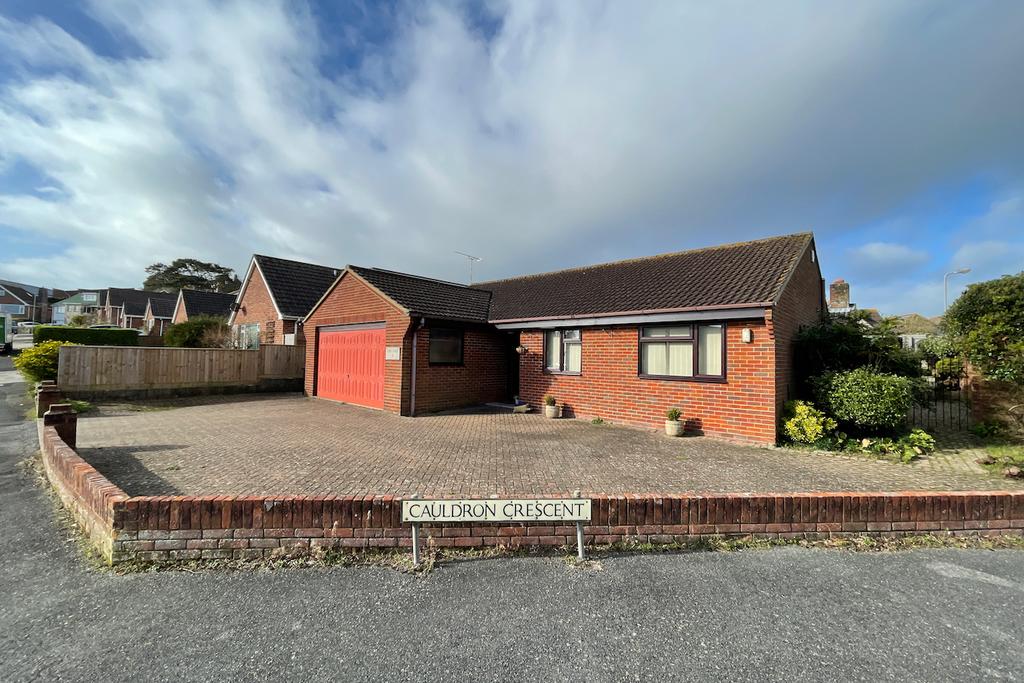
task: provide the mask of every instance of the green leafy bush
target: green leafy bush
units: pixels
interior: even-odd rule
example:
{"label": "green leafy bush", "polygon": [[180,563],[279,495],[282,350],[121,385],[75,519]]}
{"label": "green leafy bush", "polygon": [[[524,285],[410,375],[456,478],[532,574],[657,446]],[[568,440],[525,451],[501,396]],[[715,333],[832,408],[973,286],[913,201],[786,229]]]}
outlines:
{"label": "green leafy bush", "polygon": [[187,347],[191,348],[214,347],[223,347],[230,334],[230,330],[222,318],[203,316],[198,316],[185,322],[170,326],[164,336],[165,345],[171,347]]}
{"label": "green leafy bush", "polygon": [[681,416],[681,411],[677,408],[671,408],[666,411],[666,416],[667,420],[672,421],[678,421]]}
{"label": "green leafy bush", "polygon": [[556,400],[554,396],[548,394],[543,397],[543,401],[546,406],[552,406],[556,405]]}
{"label": "green leafy bush", "polygon": [[804,401],[791,401],[786,404],[786,418],[783,424],[783,431],[788,438],[797,443],[810,444],[816,444],[829,437],[837,427],[837,422],[809,403]]}
{"label": "green leafy bush", "polygon": [[921,429],[913,429],[910,434],[902,438],[901,441],[915,449],[919,449],[922,454],[934,451],[936,446],[935,438]]}
{"label": "green leafy bush", "polygon": [[972,426],[969,431],[978,437],[986,439],[996,438],[1002,436],[1006,430],[1005,426],[1000,423],[992,421],[982,421]]}
{"label": "green leafy bush", "polygon": [[63,341],[81,345],[104,346],[138,346],[138,331],[132,329],[110,328],[82,328],[44,325],[35,327],[33,331],[33,340],[36,345],[46,341]]}
{"label": "green leafy bush", "polygon": [[921,340],[917,345],[917,350],[923,358],[936,362],[941,359],[955,357],[959,355],[959,351],[951,337],[944,335],[933,335]]}
{"label": "green leafy bush", "polygon": [[42,342],[21,351],[13,360],[14,365],[29,381],[36,382],[47,380],[56,380],[58,371],[59,351],[62,346],[75,345],[68,342],[51,340]]}
{"label": "green leafy bush", "polygon": [[875,372],[868,368],[859,368],[845,372],[831,373],[817,380],[816,389],[820,402],[830,414],[842,423],[864,432],[883,432],[895,429],[903,425],[914,400],[914,384],[909,378],[885,373]]}
{"label": "green leafy bush", "polygon": [[794,370],[801,396],[809,397],[812,393],[815,379],[826,374],[868,367],[878,372],[914,377],[922,375],[920,354],[903,348],[897,332],[897,319],[888,318],[873,327],[862,323],[863,315],[851,314],[847,315],[832,315],[815,325],[801,329],[796,337]]}
{"label": "green leafy bush", "polygon": [[948,309],[944,323],[968,361],[988,378],[1024,385],[1024,272],[1014,275],[1006,275],[997,279],[969,285],[966,290]]}

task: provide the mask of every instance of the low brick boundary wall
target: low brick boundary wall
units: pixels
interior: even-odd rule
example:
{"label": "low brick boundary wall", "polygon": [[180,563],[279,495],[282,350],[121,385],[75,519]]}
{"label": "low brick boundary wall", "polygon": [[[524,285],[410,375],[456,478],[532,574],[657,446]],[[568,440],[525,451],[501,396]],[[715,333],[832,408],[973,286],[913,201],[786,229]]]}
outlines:
{"label": "low brick boundary wall", "polygon": [[[314,548],[393,548],[411,546],[411,527],[401,524],[401,497],[389,496],[127,496],[64,443],[54,427],[40,425],[40,440],[45,470],[56,491],[109,563],[131,560],[252,559],[308,552]],[[584,529],[586,544],[599,545],[628,541],[662,544],[718,537],[822,538],[832,535],[905,535],[939,532],[983,534],[1024,534],[1024,491],[1016,492],[934,492],[666,495],[591,495],[593,519]],[[427,547],[559,546],[575,544],[575,525],[537,524],[478,525],[459,523],[420,527]]]}
{"label": "low brick boundary wall", "polygon": [[100,553],[109,561],[113,558],[115,541],[115,510],[122,509],[129,496],[113,484],[82,458],[60,438],[55,427],[46,426],[39,420],[38,425],[43,468],[54,489],[63,503]]}

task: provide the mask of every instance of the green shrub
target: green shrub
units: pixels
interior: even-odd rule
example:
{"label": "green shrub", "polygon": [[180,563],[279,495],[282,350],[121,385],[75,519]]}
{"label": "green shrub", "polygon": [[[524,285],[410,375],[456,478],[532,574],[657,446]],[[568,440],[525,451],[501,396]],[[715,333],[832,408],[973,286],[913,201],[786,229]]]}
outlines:
{"label": "green shrub", "polygon": [[809,403],[802,401],[792,401],[786,404],[786,418],[783,424],[783,431],[788,438],[797,443],[810,444],[816,444],[829,437],[835,431],[837,424],[835,420],[829,417]]}
{"label": "green shrub", "polygon": [[198,316],[187,321],[170,326],[164,336],[165,345],[171,347],[187,347],[191,348],[212,347],[221,347],[225,345],[224,341],[229,337],[230,331],[224,320],[218,317]]}
{"label": "green shrub", "polygon": [[933,373],[937,381],[943,384],[950,385],[958,385],[963,373],[963,363],[961,359],[957,357],[945,357],[936,361]]}
{"label": "green shrub", "polygon": [[21,351],[13,360],[14,365],[29,381],[36,382],[47,380],[57,380],[59,357],[59,349],[63,346],[76,345],[72,343],[52,340],[42,342]]}
{"label": "green shrub", "polygon": [[543,401],[546,406],[552,406],[556,405],[556,401],[555,397],[549,394],[543,397]]}
{"label": "green shrub", "polygon": [[678,421],[681,416],[681,411],[677,408],[670,408],[666,413],[667,420],[672,421]]}
{"label": "green shrub", "polygon": [[936,444],[934,437],[920,429],[913,429],[910,434],[900,439],[904,444],[918,450],[920,454],[931,452],[935,450]]}
{"label": "green shrub", "polygon": [[829,413],[842,423],[864,432],[883,432],[893,430],[903,425],[914,400],[914,383],[908,378],[890,374],[875,372],[867,368],[859,368],[854,370],[828,374],[818,380],[815,384],[819,400]]}
{"label": "green shrub", "polygon": [[952,338],[944,335],[934,335],[925,338],[918,343],[917,350],[926,360],[936,361],[946,358],[952,358],[959,355],[959,351]]}
{"label": "green shrub", "polygon": [[104,346],[138,346],[138,331],[132,329],[110,328],[83,328],[43,325],[33,329],[33,340],[36,345],[46,341],[63,341],[81,345]]}
{"label": "green shrub", "polygon": [[997,422],[987,421],[983,421],[972,426],[969,430],[975,435],[982,438],[988,439],[1002,436],[1005,431],[1005,426]]}

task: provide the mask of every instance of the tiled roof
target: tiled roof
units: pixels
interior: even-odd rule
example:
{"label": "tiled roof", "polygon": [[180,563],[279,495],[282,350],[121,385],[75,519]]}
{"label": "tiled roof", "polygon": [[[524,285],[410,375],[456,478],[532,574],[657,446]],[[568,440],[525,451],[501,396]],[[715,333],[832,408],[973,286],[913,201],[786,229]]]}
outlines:
{"label": "tiled roof", "polygon": [[152,298],[149,300],[154,318],[172,318],[176,303],[176,299]]}
{"label": "tiled roof", "polygon": [[426,317],[473,322],[487,322],[491,296],[488,291],[459,284],[374,268],[349,266],[350,270],[405,308],[412,314]]}
{"label": "tiled roof", "polygon": [[17,285],[11,284],[0,284],[0,289],[4,290],[28,305],[33,305],[33,295],[28,291]]}
{"label": "tiled roof", "polygon": [[216,292],[209,292],[182,288],[181,293],[186,313],[189,317],[205,315],[225,318],[229,316],[231,307],[236,298],[236,294]]}
{"label": "tiled roof", "polygon": [[339,269],[307,263],[266,256],[258,254],[254,256],[281,314],[290,317],[302,317],[309,313],[311,308],[315,305],[340,274]]}
{"label": "tiled roof", "polygon": [[106,291],[112,306],[123,306],[125,315],[140,317],[144,315],[147,303],[150,299],[159,300],[170,300],[173,304],[178,294],[165,292],[128,289],[111,288]]}
{"label": "tiled roof", "polygon": [[490,321],[523,320],[724,307],[773,303],[812,237],[809,232],[667,254],[476,284],[474,288],[490,290],[493,295],[489,316]]}

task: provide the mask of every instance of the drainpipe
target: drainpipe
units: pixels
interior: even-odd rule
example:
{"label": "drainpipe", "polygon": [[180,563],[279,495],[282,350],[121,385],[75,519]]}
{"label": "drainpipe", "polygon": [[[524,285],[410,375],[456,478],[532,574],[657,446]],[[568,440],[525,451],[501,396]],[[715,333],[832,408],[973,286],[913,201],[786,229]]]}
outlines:
{"label": "drainpipe", "polygon": [[425,319],[421,317],[414,327],[412,339],[412,354],[411,361],[412,365],[411,374],[410,416],[415,416],[416,396],[417,360],[418,332],[425,324]]}

